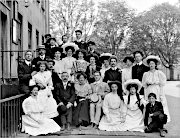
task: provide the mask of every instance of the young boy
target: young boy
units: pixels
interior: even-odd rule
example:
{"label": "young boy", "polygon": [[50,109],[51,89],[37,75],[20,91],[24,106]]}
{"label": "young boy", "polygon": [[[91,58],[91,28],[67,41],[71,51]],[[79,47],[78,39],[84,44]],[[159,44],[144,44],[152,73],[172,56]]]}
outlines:
{"label": "young boy", "polygon": [[[152,133],[150,132],[157,131],[157,129],[160,133],[160,136],[163,137],[165,137],[165,131],[167,134],[167,130],[163,128],[163,125],[167,123],[167,115],[165,114],[164,113],[163,107],[161,102],[156,101],[156,95],[154,93],[150,93],[148,96],[149,103],[146,106],[145,118],[144,123],[146,127],[145,129],[145,133]],[[150,123],[149,122],[148,124],[149,120],[151,120]]]}

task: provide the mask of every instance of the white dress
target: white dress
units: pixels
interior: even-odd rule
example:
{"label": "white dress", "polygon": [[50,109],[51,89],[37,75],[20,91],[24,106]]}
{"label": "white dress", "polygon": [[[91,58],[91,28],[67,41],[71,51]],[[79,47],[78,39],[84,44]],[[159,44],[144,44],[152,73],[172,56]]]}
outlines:
{"label": "white dress", "polygon": [[45,106],[45,108],[44,115],[45,115],[49,118],[53,118],[57,116],[58,116],[57,108],[57,104],[54,98],[53,97],[51,89],[52,91],[53,89],[53,85],[52,81],[51,72],[49,71],[45,71],[43,72],[39,72],[35,75],[34,75],[30,81],[30,86],[32,82],[32,84],[36,84],[40,82],[41,83],[45,86],[46,86],[46,88],[41,90],[39,90],[38,95],[39,96],[37,96],[40,103],[41,104]]}
{"label": "white dress", "polygon": [[63,65],[64,65],[64,69],[62,69],[68,73],[70,77],[69,76],[69,80],[75,81],[74,80],[74,76],[72,77],[70,76],[71,74],[73,66],[73,63],[77,60],[73,57],[66,57],[62,59]]}
{"label": "white dress", "polygon": [[24,100],[22,105],[25,115],[22,115],[22,131],[29,134],[29,135],[36,136],[42,134],[54,133],[55,132],[60,131],[60,126],[52,119],[45,117],[47,116],[43,114],[44,110],[44,108],[39,102],[37,98],[38,97],[34,97],[30,96]]}
{"label": "white dress", "polygon": [[64,67],[63,63],[65,63],[61,60],[56,60],[55,58],[54,63],[55,61],[54,70],[54,71],[59,74],[60,74],[64,71]]}
{"label": "white dress", "polygon": [[124,84],[127,80],[132,79],[132,65],[131,67],[122,69],[122,85],[123,91],[127,94],[129,93],[125,90],[124,85]]}
{"label": "white dress", "polygon": [[122,131],[123,129],[122,117],[125,115],[123,111],[123,102],[118,95],[111,92],[112,93],[109,93],[105,96],[103,104],[103,111],[105,115],[102,118],[99,124],[99,128],[100,130],[113,131]]}
{"label": "white dress", "polygon": [[102,80],[103,79],[106,71],[111,68],[110,67],[110,66],[107,68],[106,69],[103,65],[101,71],[100,69],[101,75]]}
{"label": "white dress", "polygon": [[[127,105],[128,101],[128,96],[124,96],[124,106],[125,106],[127,110],[126,111],[126,117],[124,127],[125,131],[137,131],[144,132],[144,120],[142,111],[140,110],[137,103],[136,102],[138,101],[136,95],[130,95],[130,103],[128,104]],[[146,100],[145,102],[144,97],[141,96],[140,98],[141,100],[140,99],[140,104],[143,104],[145,108],[146,104]]]}
{"label": "white dress", "polygon": [[163,89],[166,83],[166,78],[165,74],[162,71],[158,70],[153,71],[155,72],[149,71],[144,73],[142,80],[142,82],[144,89],[145,100],[148,100],[148,97],[149,93],[155,93],[157,98],[157,101],[160,101],[162,103],[164,110],[165,113],[168,117],[168,122],[170,122],[170,116],[167,104],[167,101],[165,96],[164,89]]}

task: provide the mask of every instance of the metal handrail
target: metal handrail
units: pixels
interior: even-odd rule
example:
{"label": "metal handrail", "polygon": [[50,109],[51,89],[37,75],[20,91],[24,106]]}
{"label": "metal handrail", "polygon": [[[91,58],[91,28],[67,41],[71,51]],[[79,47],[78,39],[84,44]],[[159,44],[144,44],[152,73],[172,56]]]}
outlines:
{"label": "metal handrail", "polygon": [[21,94],[7,98],[3,99],[0,100],[0,103],[4,103],[4,102],[16,99],[24,96],[26,94]]}

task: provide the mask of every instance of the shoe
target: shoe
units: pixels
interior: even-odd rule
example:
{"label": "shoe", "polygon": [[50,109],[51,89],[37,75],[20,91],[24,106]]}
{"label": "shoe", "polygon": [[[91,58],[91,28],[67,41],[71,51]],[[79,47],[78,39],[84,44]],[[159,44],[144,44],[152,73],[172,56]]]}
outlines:
{"label": "shoe", "polygon": [[91,123],[91,128],[93,128],[95,124],[92,122]]}
{"label": "shoe", "polygon": [[165,137],[165,131],[162,130],[164,129],[160,129],[160,135],[161,137]]}
{"label": "shoe", "polygon": [[71,127],[69,122],[67,125],[67,130],[70,131],[71,131]]}
{"label": "shoe", "polygon": [[98,125],[96,123],[94,126],[94,129],[98,129]]}
{"label": "shoe", "polygon": [[143,131],[146,133],[150,133],[153,132],[149,129],[147,128]]}
{"label": "shoe", "polygon": [[65,129],[65,125],[63,125],[61,129],[61,131],[64,131]]}

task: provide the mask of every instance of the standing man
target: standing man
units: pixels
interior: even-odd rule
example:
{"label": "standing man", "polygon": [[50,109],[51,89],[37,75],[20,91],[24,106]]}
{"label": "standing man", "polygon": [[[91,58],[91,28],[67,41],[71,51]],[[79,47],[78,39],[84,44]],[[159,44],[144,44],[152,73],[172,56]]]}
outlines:
{"label": "standing man", "polygon": [[110,69],[105,72],[105,75],[103,81],[106,82],[113,81],[117,81],[122,82],[121,71],[118,67],[117,69],[117,57],[113,55],[114,56],[111,56],[109,60],[110,62]]}
{"label": "standing man", "polygon": [[68,42],[68,35],[66,34],[65,33],[62,37],[62,44],[58,47],[60,47],[66,43]]}
{"label": "standing man", "polygon": [[[149,67],[145,66],[142,61],[143,59],[143,53],[140,51],[136,51],[133,53],[136,63],[137,64],[132,67],[132,79],[137,79],[142,82],[142,78],[144,73],[148,71],[149,71]],[[140,95],[144,95],[144,90],[145,89],[141,88],[140,93]]]}
{"label": "standing man", "polygon": [[36,67],[36,71],[37,69],[37,65],[38,61],[46,61],[47,59],[46,54],[46,50],[45,45],[39,45],[38,50],[37,48],[38,53],[38,57],[34,58],[32,62],[32,65]]}
{"label": "standing man", "polygon": [[101,78],[101,74],[100,71],[95,71],[94,75],[95,79],[95,82],[90,84],[92,89],[92,94],[96,94],[99,98],[100,99],[96,102],[93,102],[93,100],[90,104],[90,115],[91,123],[92,127],[97,128],[98,128],[98,126],[100,119],[103,101],[106,94],[110,92],[110,89],[107,83],[103,82],[102,82]]}
{"label": "standing man", "polygon": [[28,95],[29,93],[30,95],[29,82],[29,81],[32,77],[34,75],[38,72],[34,71],[33,70],[32,63],[31,63],[33,56],[33,54],[31,50],[27,50],[25,53],[25,60],[23,62],[19,63],[18,68],[18,73],[19,83],[19,87],[20,93],[23,93]]}
{"label": "standing man", "polygon": [[65,130],[65,129],[67,125],[67,130],[71,130],[71,128],[70,126],[72,122],[72,107],[74,103],[75,99],[75,91],[74,84],[69,81],[68,82],[69,76],[70,75],[66,72],[63,72],[61,78],[62,78],[62,82],[59,82],[55,87],[55,98],[58,105],[58,107],[57,109],[59,113],[61,118],[62,128],[61,130]]}
{"label": "standing man", "polygon": [[74,42],[77,46],[78,44],[79,49],[85,49],[87,51],[88,50],[86,42],[82,40],[82,31],[81,30],[77,30],[75,31],[76,35],[76,40]]}
{"label": "standing man", "polygon": [[96,49],[96,45],[95,42],[91,41],[90,40],[87,44],[88,48],[88,54],[96,54],[99,58],[100,54],[101,53],[99,53],[94,49]]}
{"label": "standing man", "polygon": [[44,37],[46,41],[45,40],[45,44],[50,37],[51,39],[51,34],[45,34]]}

